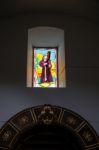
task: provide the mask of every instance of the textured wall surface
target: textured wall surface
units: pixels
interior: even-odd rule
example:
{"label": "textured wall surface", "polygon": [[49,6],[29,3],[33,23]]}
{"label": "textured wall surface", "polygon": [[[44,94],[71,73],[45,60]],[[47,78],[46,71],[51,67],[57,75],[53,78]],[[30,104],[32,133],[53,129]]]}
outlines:
{"label": "textured wall surface", "polygon": [[[33,106],[47,103],[61,106],[72,110],[78,113],[88,121],[95,129],[99,134],[99,73],[99,27],[94,21],[85,19],[80,17],[68,16],[60,14],[29,14],[16,16],[0,19],[0,127],[11,117],[18,112],[26,108]],[[27,48],[28,28],[36,27],[37,26],[47,26],[58,27],[65,30],[65,35],[66,60],[67,67],[67,87],[63,89],[32,89],[26,87],[27,63]]]}

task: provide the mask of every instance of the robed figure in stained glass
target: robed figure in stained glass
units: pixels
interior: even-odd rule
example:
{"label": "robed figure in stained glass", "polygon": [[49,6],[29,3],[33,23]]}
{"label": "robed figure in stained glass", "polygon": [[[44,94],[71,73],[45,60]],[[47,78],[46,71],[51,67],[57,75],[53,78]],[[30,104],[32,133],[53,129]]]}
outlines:
{"label": "robed figure in stained glass", "polygon": [[48,82],[52,82],[53,81],[51,71],[51,67],[52,67],[50,59],[50,52],[48,52],[47,55],[44,55],[41,61],[39,62],[41,63],[39,63],[42,68],[41,79],[41,83]]}
{"label": "robed figure in stained glass", "polygon": [[33,48],[33,68],[32,66],[33,70],[32,79],[33,87],[57,87],[58,83],[58,65],[57,54],[58,52],[56,48]]}

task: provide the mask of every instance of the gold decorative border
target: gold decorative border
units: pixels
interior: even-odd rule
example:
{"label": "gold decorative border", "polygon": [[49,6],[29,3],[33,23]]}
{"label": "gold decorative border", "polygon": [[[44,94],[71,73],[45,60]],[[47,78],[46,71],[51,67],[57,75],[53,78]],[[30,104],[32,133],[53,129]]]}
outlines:
{"label": "gold decorative border", "polygon": [[[9,141],[9,147],[8,147],[5,145],[0,145],[0,150],[7,150],[12,149],[16,141],[18,135],[19,137],[22,132],[23,132],[24,128],[18,128],[17,123],[12,121],[18,117],[22,119],[21,117],[27,114],[27,116],[28,116],[30,112],[29,123],[26,129],[25,130],[28,130],[32,125],[32,127],[37,124],[43,123],[44,124],[50,125],[51,124],[58,124],[65,127],[66,128],[68,128],[77,136],[84,146],[85,150],[98,150],[99,146],[99,141],[98,136],[94,129],[93,128],[86,120],[76,113],[72,111],[61,107],[49,105],[44,105],[42,106],[32,107],[24,110],[15,115],[1,128],[0,133],[0,137],[2,134],[3,130],[7,131],[7,126],[9,125],[16,133],[11,141]],[[95,140],[93,139],[92,138],[92,142],[89,142],[91,144],[85,144],[88,143],[84,141],[85,139],[83,138],[85,138],[89,141],[90,141],[90,137],[91,138],[89,134],[88,134],[90,132],[90,134],[94,136]],[[82,135],[84,128],[85,130],[85,132],[87,131],[88,133],[83,133],[85,134],[82,136]],[[68,120],[65,121],[68,123],[65,123],[64,118]],[[74,128],[73,127],[72,125],[74,125]],[[24,118],[23,121],[24,123]],[[77,126],[75,127],[76,124]],[[66,111],[66,115],[65,113]],[[76,123],[77,120],[77,124]],[[97,142],[94,142],[95,141]]]}

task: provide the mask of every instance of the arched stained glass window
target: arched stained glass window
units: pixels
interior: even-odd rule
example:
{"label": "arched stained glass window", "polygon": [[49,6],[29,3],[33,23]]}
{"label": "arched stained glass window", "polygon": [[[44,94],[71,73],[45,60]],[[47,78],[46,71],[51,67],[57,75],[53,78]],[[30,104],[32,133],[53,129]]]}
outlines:
{"label": "arched stained glass window", "polygon": [[49,27],[37,27],[28,30],[28,48],[27,67],[27,87],[32,87],[47,88],[56,87],[54,88],[61,87],[66,87],[66,77],[65,70],[66,72],[65,61],[65,56],[64,37],[64,31],[61,29]]}
{"label": "arched stained glass window", "polygon": [[32,79],[32,87],[58,87],[58,48],[39,48],[35,47],[34,49],[33,47],[33,55],[32,59],[33,57],[32,72],[33,72]]}

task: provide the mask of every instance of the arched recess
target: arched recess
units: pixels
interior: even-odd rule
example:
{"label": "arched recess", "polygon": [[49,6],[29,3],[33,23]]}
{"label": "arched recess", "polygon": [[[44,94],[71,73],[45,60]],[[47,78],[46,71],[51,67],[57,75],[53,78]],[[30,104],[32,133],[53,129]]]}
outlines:
{"label": "arched recess", "polygon": [[89,123],[83,118],[74,112],[70,110],[61,107],[50,105],[44,105],[42,106],[33,107],[22,111],[14,116],[1,128],[0,133],[0,150],[13,150],[14,145],[15,145],[18,140],[19,137],[25,132],[37,125],[41,126],[44,125],[49,126],[57,124],[58,125],[63,126],[67,129],[68,129],[77,137],[84,148],[84,150],[99,150],[99,143],[98,136],[95,131]]}
{"label": "arched recess", "polygon": [[[54,56],[55,53],[54,53],[49,56],[53,56],[53,57],[50,57],[50,60],[57,60],[57,65],[53,64],[54,61],[52,61],[52,66],[53,70],[56,69],[54,66],[57,66],[57,78],[58,85],[54,87],[62,87],[62,88],[66,87],[66,77],[65,56],[65,35],[64,30],[59,28],[46,26],[40,26],[36,27],[28,29],[28,41],[27,58],[27,87],[42,87],[40,86],[34,86],[34,80],[37,84],[38,84],[38,82],[37,80],[35,81],[35,77],[36,77],[36,79],[42,75],[40,75],[41,73],[39,63],[42,57],[42,54],[44,55],[47,53],[41,53],[43,52],[39,51],[39,53],[33,50],[40,50],[39,48],[41,48],[43,51],[44,52],[44,48],[45,49],[51,52],[50,50],[52,49],[56,49],[57,51],[57,52],[54,58]],[[36,63],[39,69],[38,72],[40,73],[36,76],[34,76],[33,78],[34,72],[34,68],[35,68],[34,64]],[[34,59],[35,57],[33,56],[37,56],[37,60],[35,63]],[[54,76],[56,76],[54,73],[53,71]]]}

